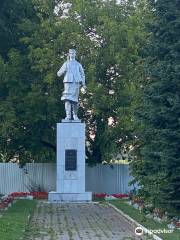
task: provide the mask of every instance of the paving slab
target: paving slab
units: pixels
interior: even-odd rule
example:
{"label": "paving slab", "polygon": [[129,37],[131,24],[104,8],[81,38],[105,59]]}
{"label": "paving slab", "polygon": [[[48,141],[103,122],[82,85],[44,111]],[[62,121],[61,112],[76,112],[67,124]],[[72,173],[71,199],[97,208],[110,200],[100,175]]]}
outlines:
{"label": "paving slab", "polygon": [[136,240],[141,238],[135,235],[134,231],[135,227],[123,216],[114,209],[105,203],[49,203],[45,201],[39,201],[35,210],[30,220],[26,233],[25,239],[28,240]]}

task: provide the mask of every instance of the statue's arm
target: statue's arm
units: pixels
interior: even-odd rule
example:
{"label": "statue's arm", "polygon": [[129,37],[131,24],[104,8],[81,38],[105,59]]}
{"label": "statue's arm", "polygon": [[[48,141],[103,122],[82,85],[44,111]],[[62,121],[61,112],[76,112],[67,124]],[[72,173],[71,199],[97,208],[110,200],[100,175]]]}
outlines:
{"label": "statue's arm", "polygon": [[58,71],[57,74],[58,78],[59,77],[65,73],[67,69],[66,70],[67,66],[66,61]]}
{"label": "statue's arm", "polygon": [[86,85],[85,82],[85,75],[84,70],[81,64],[80,63],[79,69],[82,81],[82,85],[85,86]]}

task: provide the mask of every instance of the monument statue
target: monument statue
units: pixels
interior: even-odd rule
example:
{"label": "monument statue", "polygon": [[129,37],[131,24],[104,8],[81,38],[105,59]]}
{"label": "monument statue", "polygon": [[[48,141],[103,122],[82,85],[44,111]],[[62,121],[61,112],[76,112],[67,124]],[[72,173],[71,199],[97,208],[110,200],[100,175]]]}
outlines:
{"label": "monument statue", "polygon": [[78,115],[78,107],[79,91],[82,86],[85,92],[86,88],[85,81],[85,76],[84,71],[82,66],[79,62],[75,60],[76,54],[76,50],[74,49],[69,49],[68,58],[68,59],[62,66],[57,73],[58,78],[59,77],[64,74],[64,81],[63,79],[64,86],[64,90],[62,95],[61,100],[65,101],[65,106],[66,116],[65,120],[70,120],[72,119],[71,112],[73,113],[73,119],[77,121],[79,120]]}
{"label": "monument statue", "polygon": [[78,119],[78,111],[79,91],[81,86],[85,92],[86,88],[85,81],[85,76],[84,71],[81,64],[75,59],[76,55],[76,51],[73,49],[69,49],[68,58],[66,62],[62,66],[57,73],[57,77],[58,76],[64,75],[64,90],[61,98],[65,103],[66,118],[59,123],[57,123],[56,134],[57,138],[57,151],[56,158],[57,162],[56,167],[56,191],[49,192],[48,197],[48,202],[83,202],[92,201],[92,192],[87,192],[85,188],[85,162],[86,156],[85,151],[86,135],[85,137],[86,129],[86,124]]}

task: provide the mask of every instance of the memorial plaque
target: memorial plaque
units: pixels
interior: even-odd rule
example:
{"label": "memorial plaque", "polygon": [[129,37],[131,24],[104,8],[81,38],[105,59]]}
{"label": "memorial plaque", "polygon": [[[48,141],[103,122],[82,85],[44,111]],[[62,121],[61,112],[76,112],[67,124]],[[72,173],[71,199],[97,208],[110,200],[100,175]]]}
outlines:
{"label": "memorial plaque", "polygon": [[77,169],[77,150],[76,150],[70,149],[72,150],[65,150],[65,170],[68,171],[76,171]]}

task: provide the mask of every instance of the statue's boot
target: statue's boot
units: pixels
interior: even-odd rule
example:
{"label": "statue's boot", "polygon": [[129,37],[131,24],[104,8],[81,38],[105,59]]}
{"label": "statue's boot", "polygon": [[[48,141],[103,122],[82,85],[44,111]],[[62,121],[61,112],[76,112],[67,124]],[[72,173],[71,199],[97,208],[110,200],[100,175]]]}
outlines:
{"label": "statue's boot", "polygon": [[71,105],[70,101],[65,101],[65,106],[66,116],[65,120],[71,120]]}
{"label": "statue's boot", "polygon": [[79,120],[78,116],[77,115],[79,106],[78,103],[73,103],[73,119],[77,121]]}

